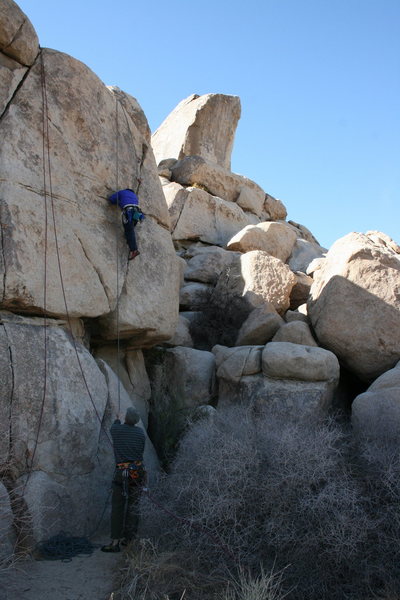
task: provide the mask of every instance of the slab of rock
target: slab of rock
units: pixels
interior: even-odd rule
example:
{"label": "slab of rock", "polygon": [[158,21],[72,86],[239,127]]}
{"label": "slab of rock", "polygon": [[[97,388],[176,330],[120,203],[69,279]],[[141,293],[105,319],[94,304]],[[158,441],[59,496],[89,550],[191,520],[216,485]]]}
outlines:
{"label": "slab of rock", "polygon": [[164,159],[174,158],[180,159],[186,156],[198,155],[222,166],[226,169],[230,169],[230,162],[235,133],[241,110],[239,97],[220,94],[209,94],[200,96],[193,94],[181,102],[164,121],[152,136],[152,143],[157,163]]}
{"label": "slab of rock", "polygon": [[287,211],[284,205],[280,200],[275,198],[268,194],[266,194],[262,212],[261,215],[261,221],[272,221],[285,220],[287,216]]}
{"label": "slab of rock", "polygon": [[185,272],[185,280],[197,281],[205,283],[215,284],[222,271],[238,258],[238,254],[230,251],[225,250],[217,246],[209,246],[207,247],[189,248],[189,252],[193,256],[188,260]]}
{"label": "slab of rock", "polygon": [[234,250],[242,252],[247,252],[253,250],[262,250],[279,259],[285,263],[291,254],[292,250],[297,238],[295,233],[286,223],[270,222],[264,222],[256,225],[249,225],[239,232],[228,242],[227,247],[230,250]]}
{"label": "slab of rock", "polygon": [[395,367],[386,372],[375,380],[365,393],[358,395],[353,402],[352,407],[352,423],[354,430],[359,437],[374,440],[390,440],[398,443],[400,440],[400,361]]}
{"label": "slab of rock", "polygon": [[212,349],[216,359],[217,373],[217,378],[232,381],[239,381],[243,376],[255,374],[261,372],[261,354],[264,346],[242,346],[233,348],[229,348],[218,345]]}
{"label": "slab of rock", "polygon": [[288,342],[308,346],[318,346],[307,323],[300,320],[292,320],[294,321],[283,324],[278,330],[272,339],[272,342]]}
{"label": "slab of rock", "polygon": [[14,59],[23,65],[32,66],[39,51],[39,45],[36,33],[31,23],[25,14],[13,0],[2,0],[0,7],[0,51],[6,55]]}
{"label": "slab of rock", "polygon": [[308,273],[307,269],[313,260],[323,257],[326,252],[323,248],[314,243],[301,238],[298,238],[295,243],[291,253],[290,259],[288,263],[292,271],[300,271],[304,273]]}
{"label": "slab of rock", "polygon": [[[10,318],[7,323],[3,323],[0,328],[3,332],[3,353],[0,363],[8,363],[12,371],[12,397],[4,395],[10,388],[2,382],[1,403],[8,405],[10,410],[6,424],[10,428],[12,440],[12,451],[16,468],[23,471],[35,448],[37,431],[43,401],[43,415],[33,465],[35,469],[46,471],[51,476],[64,478],[87,472],[94,468],[101,424],[97,418],[96,411],[101,419],[107,400],[107,391],[103,377],[90,353],[81,345],[76,342],[76,352],[70,336],[60,327],[25,325]],[[45,333],[47,341],[46,379],[45,374]],[[47,381],[46,392],[44,397],[45,380]],[[86,384],[83,378],[81,368],[85,376]],[[90,398],[86,385],[92,394]]]}
{"label": "slab of rock", "polygon": [[[107,203],[107,197],[115,188],[116,177],[114,160],[116,141],[116,96],[82,63],[64,54],[50,50],[43,50],[48,102],[52,193],[62,274],[69,314],[73,317],[94,317],[112,312],[125,281],[128,249],[124,239],[119,210]],[[0,273],[0,301],[3,307],[16,311],[40,314],[44,309],[44,280],[46,204],[48,213],[47,273],[48,288],[46,302],[47,313],[63,317],[67,313],[61,285],[49,190],[45,200],[43,186],[41,60],[36,60],[0,121],[0,193],[2,200],[0,211],[2,227]],[[158,177],[154,157],[150,147],[129,116],[119,110],[119,181],[121,187],[137,186],[137,176],[142,178],[139,195],[142,207],[147,216],[145,232],[151,219],[169,229],[169,215]],[[153,248],[152,261],[156,262],[162,259],[157,246]],[[23,135],[24,145],[15,143]],[[117,290],[117,263],[120,276]],[[22,210],[22,206],[29,206],[29,211]]]}
{"label": "slab of rock", "polygon": [[363,234],[351,233],[334,243],[322,265],[315,273],[308,306],[309,316],[317,337],[321,345],[333,351],[348,369],[364,380],[370,381],[394,366],[400,358],[400,264],[399,255],[385,243]]}
{"label": "slab of rock", "polygon": [[261,345],[267,344],[284,322],[282,318],[277,313],[273,307],[266,305],[253,310],[241,326],[234,346]]}
{"label": "slab of rock", "polygon": [[270,342],[264,348],[262,356],[262,364],[263,374],[267,377],[278,379],[294,379],[304,381],[332,381],[337,383],[339,379],[339,363],[335,355],[331,352],[322,348],[311,346],[300,345],[296,343],[286,342]]}
{"label": "slab of rock", "polygon": [[271,304],[279,314],[282,314],[289,308],[291,291],[296,282],[296,278],[287,265],[280,260],[263,251],[251,251],[241,256],[240,260],[241,264],[241,271],[244,283],[242,295],[255,307],[265,304],[267,302]]}
{"label": "slab of rock", "polygon": [[112,444],[100,424],[104,421],[109,393],[105,378],[92,355],[79,343],[74,344],[69,333],[57,325],[34,325],[33,317],[28,324],[15,317],[15,322],[9,314],[8,320],[0,325],[0,362],[5,379],[0,380],[0,411],[4,418],[1,422],[1,434],[8,430],[8,446],[2,457],[2,463],[9,461],[14,478],[14,491],[19,493],[27,480],[27,471],[32,465],[33,471],[24,490],[25,498],[33,519],[33,534],[36,541],[42,538],[42,533],[56,534],[62,527],[87,534],[97,523],[108,495],[109,481],[102,486],[103,465],[99,464],[99,443]]}
{"label": "slab of rock", "polygon": [[296,283],[292,289],[290,297],[290,307],[293,311],[299,306],[307,302],[310,292],[311,287],[313,283],[313,279],[311,277],[300,271],[294,273],[296,277]]}
{"label": "slab of rock", "polygon": [[292,419],[297,415],[301,417],[308,416],[313,419],[326,417],[332,405],[335,388],[335,383],[328,381],[306,381],[270,378],[259,374],[249,376],[244,376],[237,383],[223,379],[219,380],[219,406],[225,406],[235,404],[241,404],[259,411],[264,406],[272,406],[275,412],[281,412],[288,414]]}
{"label": "slab of rock", "polygon": [[181,160],[171,167],[172,176],[172,180],[186,186],[193,186],[197,185],[205,189],[211,194],[221,198],[226,201],[235,202],[244,210],[254,213],[258,217],[261,215],[265,199],[265,191],[253,181],[241,175],[235,174],[225,168],[206,160],[200,156],[189,156]]}
{"label": "slab of rock", "polygon": [[223,247],[235,233],[249,223],[249,217],[237,204],[223,200],[210,194],[202,189],[195,188],[179,189],[172,203],[168,194],[169,209],[172,215],[171,220],[176,223],[172,230],[172,240],[199,240],[206,243]]}
{"label": "slab of rock", "polygon": [[129,343],[132,348],[145,348],[167,340],[173,335],[177,325],[179,308],[180,268],[171,239],[170,233],[155,223],[153,219],[148,218],[136,228],[138,244],[141,254],[129,263],[125,284],[119,300],[119,314],[116,309],[98,321],[100,326],[99,333],[105,339],[116,339],[118,330],[121,338],[129,338]]}

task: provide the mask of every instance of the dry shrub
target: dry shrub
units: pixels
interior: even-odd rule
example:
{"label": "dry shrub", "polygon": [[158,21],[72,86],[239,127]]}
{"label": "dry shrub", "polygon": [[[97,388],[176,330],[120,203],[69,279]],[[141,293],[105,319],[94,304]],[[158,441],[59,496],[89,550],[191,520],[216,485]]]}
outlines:
{"label": "dry shrub", "polygon": [[[256,415],[241,407],[218,410],[215,419],[194,424],[183,439],[169,474],[162,479],[143,504],[148,534],[157,539],[162,552],[177,552],[186,559],[181,562],[191,572],[203,573],[219,582],[237,577],[242,568],[249,572],[252,582],[258,579],[262,565],[266,573],[284,569],[285,575],[279,589],[291,599],[314,600],[370,597],[386,588],[400,594],[399,559],[399,472],[398,450],[379,454],[376,448],[364,446],[357,457],[344,429],[332,421],[323,423],[306,419],[294,419],[285,414],[265,410]],[[387,553],[394,557],[387,561]]]}

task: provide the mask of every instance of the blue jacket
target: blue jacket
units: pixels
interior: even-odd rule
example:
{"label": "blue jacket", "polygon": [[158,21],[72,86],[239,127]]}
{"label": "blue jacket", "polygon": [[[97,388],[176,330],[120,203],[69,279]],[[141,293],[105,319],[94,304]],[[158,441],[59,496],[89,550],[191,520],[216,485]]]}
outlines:
{"label": "blue jacket", "polygon": [[119,208],[123,209],[128,205],[132,205],[139,206],[139,201],[137,195],[130,189],[123,189],[125,190],[120,190],[109,196],[108,200],[113,204],[118,204]]}

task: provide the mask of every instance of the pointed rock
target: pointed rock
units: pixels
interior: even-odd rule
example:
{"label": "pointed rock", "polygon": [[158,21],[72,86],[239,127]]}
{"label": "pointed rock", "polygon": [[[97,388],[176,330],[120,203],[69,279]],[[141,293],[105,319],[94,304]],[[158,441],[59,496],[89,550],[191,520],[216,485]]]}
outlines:
{"label": "pointed rock", "polygon": [[198,155],[229,170],[234,137],[241,110],[239,97],[220,94],[209,94],[201,96],[193,94],[181,102],[164,121],[152,136],[152,143],[157,163],[164,159],[174,158],[178,159],[193,155]]}

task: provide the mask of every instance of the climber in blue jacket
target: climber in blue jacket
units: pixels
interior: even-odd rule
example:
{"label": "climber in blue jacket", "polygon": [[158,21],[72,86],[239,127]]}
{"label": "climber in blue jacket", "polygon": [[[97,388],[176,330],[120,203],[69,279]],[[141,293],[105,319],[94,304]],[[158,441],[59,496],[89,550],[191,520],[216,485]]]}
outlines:
{"label": "climber in blue jacket", "polygon": [[134,229],[138,222],[142,221],[145,217],[140,208],[139,207],[139,201],[137,195],[130,189],[124,189],[116,192],[107,198],[111,203],[119,206],[122,212],[122,221],[126,238],[130,251],[128,256],[128,260],[131,260],[140,254],[137,245],[135,233]]}

